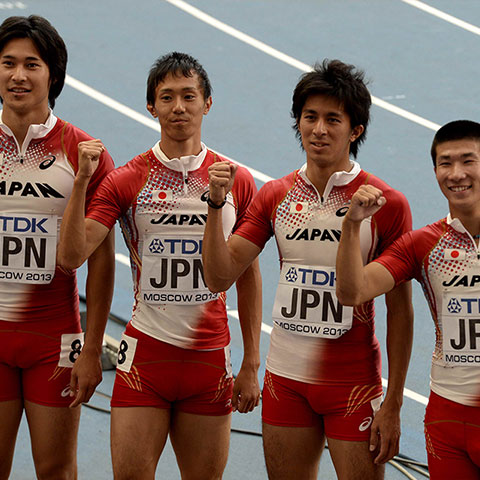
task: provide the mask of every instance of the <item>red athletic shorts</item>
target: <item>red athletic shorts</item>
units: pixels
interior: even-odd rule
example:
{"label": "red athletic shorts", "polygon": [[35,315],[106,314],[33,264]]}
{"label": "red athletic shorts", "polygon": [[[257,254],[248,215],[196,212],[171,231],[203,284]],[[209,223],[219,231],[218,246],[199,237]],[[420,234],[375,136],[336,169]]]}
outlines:
{"label": "red athletic shorts", "polygon": [[265,375],[262,399],[262,418],[265,423],[276,426],[295,427],[311,427],[318,424],[319,420],[323,420],[325,435],[329,438],[352,441],[369,441],[370,428],[374,415],[380,406],[382,398],[382,388],[381,384],[350,386],[327,386],[304,383],[273,374],[267,370]]}
{"label": "red athletic shorts", "polygon": [[233,378],[231,373],[229,347],[210,351],[183,349],[158,340],[137,330],[129,324],[122,338],[119,350],[116,376],[111,405],[117,407],[149,406],[167,409],[173,408],[183,412],[201,415],[218,416],[230,414],[232,408]]}
{"label": "red athletic shorts", "polygon": [[0,401],[24,399],[34,403],[47,406],[66,407],[72,402],[69,389],[71,369],[80,352],[83,341],[79,320],[67,324],[56,319],[50,321],[14,322],[0,321]]}
{"label": "red athletic shorts", "polygon": [[467,406],[451,401],[431,392],[425,415],[425,432],[430,478],[434,480],[450,480],[454,479],[471,480],[480,480],[480,407]]}

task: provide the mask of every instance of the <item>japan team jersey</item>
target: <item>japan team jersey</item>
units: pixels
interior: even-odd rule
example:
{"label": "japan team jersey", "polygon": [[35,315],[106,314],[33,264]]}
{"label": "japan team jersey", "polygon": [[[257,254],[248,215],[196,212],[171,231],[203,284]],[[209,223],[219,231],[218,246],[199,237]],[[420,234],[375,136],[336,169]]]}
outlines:
{"label": "japan team jersey", "polygon": [[[77,289],[75,272],[56,268],[56,248],[62,216],[72,190],[78,163],[78,142],[93,139],[84,132],[51,114],[45,124],[30,126],[22,146],[18,144],[11,130],[0,121],[0,320],[16,322],[61,318],[66,321],[79,318]],[[102,178],[113,168],[113,161],[106,151],[102,156],[97,170],[87,190],[88,203]]]}
{"label": "japan team jersey", "polygon": [[388,269],[397,284],[412,278],[417,279],[421,284],[435,324],[436,342],[432,358],[431,381],[431,390],[442,397],[464,405],[480,407],[480,252],[471,236],[458,219],[452,219],[449,214],[447,218],[418,230],[406,234],[397,241],[376,260]]}
{"label": "japan team jersey", "polygon": [[357,163],[353,162],[350,172],[336,172],[330,177],[322,197],[306,176],[306,166],[280,179],[269,182],[263,186],[252,203],[245,221],[236,233],[263,248],[267,240],[274,234],[279,250],[281,273],[273,310],[273,328],[266,368],[275,374],[303,382],[322,385],[354,385],[380,382],[380,348],[374,333],[374,306],[372,301],[354,309],[340,305],[335,294],[335,264],[342,223],[352,196],[362,184],[371,184],[381,189],[388,200],[387,205],[371,218],[365,220],[361,227],[361,244],[364,263],[371,261],[395,239],[411,228],[411,216],[408,204],[404,196],[377,178],[361,170]]}
{"label": "japan team jersey", "polygon": [[[118,218],[129,250],[134,286],[134,303],[131,324],[143,333],[178,347],[194,349],[213,349],[225,347],[230,341],[225,304],[225,294],[210,293],[204,281],[202,259],[202,243],[208,208],[206,201],[208,193],[208,166],[223,159],[202,145],[202,152],[197,156],[168,159],[157,144],[152,149],[136,157],[110,174],[102,184],[97,193],[87,216],[111,228]],[[252,176],[245,168],[239,167],[232,190],[223,209],[224,234],[226,239],[239,226],[256,189]]]}

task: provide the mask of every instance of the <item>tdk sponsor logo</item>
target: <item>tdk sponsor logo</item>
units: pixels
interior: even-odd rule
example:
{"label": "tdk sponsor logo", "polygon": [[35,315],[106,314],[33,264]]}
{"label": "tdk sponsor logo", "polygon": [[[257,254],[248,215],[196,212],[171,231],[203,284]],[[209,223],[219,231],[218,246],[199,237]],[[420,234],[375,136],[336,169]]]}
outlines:
{"label": "tdk sponsor logo", "polygon": [[287,273],[286,272],[285,279],[289,282],[296,282],[298,278],[297,272],[295,267],[290,267],[290,268]]}
{"label": "tdk sponsor logo", "polygon": [[43,227],[44,223],[48,221],[48,218],[40,218],[42,219],[34,218],[18,217],[0,216],[0,231],[7,232],[14,232],[23,233],[27,232],[36,233],[40,232],[43,233],[48,233],[48,231]]}
{"label": "tdk sponsor logo", "polygon": [[160,239],[153,239],[150,244],[149,246],[149,250],[152,254],[163,253],[163,252],[165,248],[163,244]]}
{"label": "tdk sponsor logo", "polygon": [[158,218],[152,219],[150,223],[157,225],[190,225],[188,226],[197,225],[205,225],[207,220],[207,215],[205,214],[196,215],[194,214],[191,215],[183,214],[178,215],[174,214],[163,214]]}
{"label": "tdk sponsor logo", "polygon": [[456,298],[451,298],[447,306],[447,309],[449,313],[460,313],[462,308],[460,304]]}
{"label": "tdk sponsor logo", "polygon": [[161,240],[157,238],[152,240],[148,248],[152,254],[163,253],[170,255],[176,254],[189,255],[201,254],[203,241],[202,240],[182,239],[165,239]]}
{"label": "tdk sponsor logo", "polygon": [[454,314],[462,313],[465,314],[480,314],[480,298],[473,298],[451,297],[447,305],[447,309],[449,313]]}
{"label": "tdk sponsor logo", "polygon": [[319,241],[340,242],[341,230],[331,229],[324,229],[324,230],[313,228],[315,229],[304,229],[298,228],[291,234],[286,235],[286,240],[304,240],[311,241],[315,240]]}
{"label": "tdk sponsor logo", "polygon": [[298,281],[302,284],[306,284],[314,286],[327,286],[333,287],[335,284],[335,271],[330,271],[318,270],[307,268],[299,268],[292,267],[285,273],[285,279],[287,282],[294,283]]}

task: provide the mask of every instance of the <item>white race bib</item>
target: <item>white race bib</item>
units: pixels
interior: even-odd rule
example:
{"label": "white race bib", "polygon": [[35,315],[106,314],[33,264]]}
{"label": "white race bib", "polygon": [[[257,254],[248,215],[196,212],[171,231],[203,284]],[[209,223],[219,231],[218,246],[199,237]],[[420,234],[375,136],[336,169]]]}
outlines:
{"label": "white race bib", "polygon": [[81,352],[83,346],[84,340],[84,332],[69,334],[63,334],[61,337],[61,347],[60,356],[58,364],[59,367],[63,367],[72,368],[74,364]]}
{"label": "white race bib", "polygon": [[57,228],[57,216],[44,214],[0,213],[0,281],[33,284],[47,284],[51,282],[54,276],[56,261]]}
{"label": "white race bib", "polygon": [[331,267],[298,265],[284,262],[281,272],[273,310],[273,317],[274,323],[285,330],[302,335],[334,339],[339,337],[351,329],[353,317],[353,307],[347,307],[340,304],[335,294],[335,269]]}
{"label": "white race bib", "polygon": [[130,371],[134,358],[138,339],[130,337],[123,333],[119,347],[117,359],[117,369],[128,373]]}
{"label": "white race bib", "polygon": [[446,363],[453,366],[461,365],[466,366],[476,365],[480,367],[480,291],[464,293],[462,292],[455,293],[449,292],[445,292],[443,296],[442,315],[441,320],[442,324],[443,342],[443,356]]}
{"label": "white race bib", "polygon": [[201,255],[202,249],[202,235],[190,235],[189,238],[168,237],[155,234],[147,234],[144,238],[142,261],[141,288],[142,300],[149,304],[166,304],[189,305],[202,304],[218,298],[218,293],[211,293],[205,284],[203,274],[203,267]]}

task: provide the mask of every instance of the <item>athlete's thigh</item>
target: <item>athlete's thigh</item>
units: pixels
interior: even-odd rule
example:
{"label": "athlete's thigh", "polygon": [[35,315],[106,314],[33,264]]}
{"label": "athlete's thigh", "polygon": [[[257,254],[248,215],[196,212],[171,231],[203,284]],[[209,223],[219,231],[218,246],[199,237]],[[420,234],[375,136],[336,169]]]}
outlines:
{"label": "athlete's thigh", "polygon": [[319,464],[325,443],[322,422],[319,418],[317,425],[312,427],[288,427],[272,425],[263,422],[263,443],[266,465],[269,478],[273,480],[288,480],[295,479],[308,480],[317,478]]}
{"label": "athlete's thigh", "polygon": [[76,459],[78,427],[80,415],[80,407],[75,408],[46,406],[33,403],[25,400],[25,410],[29,428],[32,445],[32,452],[36,470],[39,478],[76,478]]}
{"label": "athlete's thigh", "polygon": [[[480,419],[476,408],[462,405],[444,398],[431,392],[425,415],[425,435],[430,477],[434,480],[444,480],[452,478],[461,478],[465,480],[478,480],[480,476],[480,464],[476,464],[471,455],[474,451],[469,449],[470,441],[477,442],[477,449],[480,436]],[[473,436],[468,435],[469,427],[473,427]],[[480,456],[476,459],[480,461]]]}
{"label": "athlete's thigh", "polygon": [[373,461],[374,457],[369,450],[369,441],[354,441],[340,440],[327,437],[328,446],[335,469],[337,474],[338,480],[380,480],[384,478],[384,473],[385,469],[384,465],[376,465]]}
{"label": "athlete's thigh", "polygon": [[0,480],[4,480],[8,478],[11,467],[14,451],[16,438],[23,410],[23,402],[20,400],[13,400],[9,401],[0,402],[0,476]]}
{"label": "athlete's thigh", "polygon": [[168,434],[170,422],[170,410],[154,407],[112,407],[111,424],[111,450],[114,475],[114,479],[153,479],[158,461],[165,445]]}
{"label": "athlete's thigh", "polygon": [[212,480],[221,478],[227,462],[228,456],[230,435],[231,415],[211,416],[194,414],[177,411],[173,415],[171,424],[170,437],[177,459],[183,480],[196,479]]}

